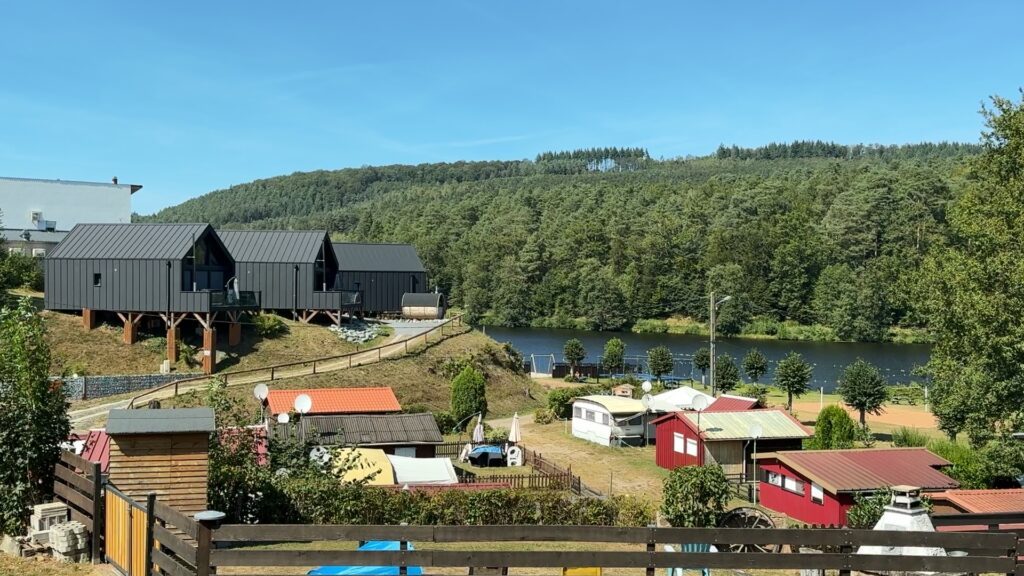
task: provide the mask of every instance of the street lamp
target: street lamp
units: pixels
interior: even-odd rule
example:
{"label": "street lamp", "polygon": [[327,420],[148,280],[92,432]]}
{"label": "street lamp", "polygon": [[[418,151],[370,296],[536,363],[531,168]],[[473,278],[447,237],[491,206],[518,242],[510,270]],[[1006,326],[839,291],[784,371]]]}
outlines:
{"label": "street lamp", "polygon": [[[705,395],[701,394],[694,397],[691,403],[691,408],[697,412],[697,439],[700,443],[701,433],[701,427],[700,420],[702,412],[707,409],[710,403]],[[704,465],[703,456],[703,452],[699,452],[697,456],[699,465]]]}
{"label": "street lamp", "polygon": [[718,307],[722,304],[732,299],[732,296],[725,296],[716,301],[713,290],[710,294],[710,320],[709,325],[710,347],[710,374],[712,395],[716,395],[715,369],[716,365],[715,341],[716,323],[716,312]]}

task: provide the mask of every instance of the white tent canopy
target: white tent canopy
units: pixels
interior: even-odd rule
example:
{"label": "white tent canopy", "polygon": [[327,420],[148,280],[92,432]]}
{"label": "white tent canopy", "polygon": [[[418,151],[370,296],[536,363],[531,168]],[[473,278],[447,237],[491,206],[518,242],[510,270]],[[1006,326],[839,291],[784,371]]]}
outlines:
{"label": "white tent canopy", "polygon": [[451,460],[447,458],[418,458],[387,455],[394,469],[396,484],[400,485],[435,484],[458,484],[458,478]]}

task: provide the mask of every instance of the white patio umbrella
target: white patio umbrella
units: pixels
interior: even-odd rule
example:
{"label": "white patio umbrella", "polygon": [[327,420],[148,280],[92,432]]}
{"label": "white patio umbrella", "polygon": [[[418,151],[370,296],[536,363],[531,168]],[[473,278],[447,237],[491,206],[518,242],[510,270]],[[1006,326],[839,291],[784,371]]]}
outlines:
{"label": "white patio umbrella", "polygon": [[483,443],[485,439],[484,429],[482,422],[482,414],[480,414],[476,425],[473,431],[472,438],[473,442],[478,443]]}
{"label": "white patio umbrella", "polygon": [[508,442],[514,444],[521,442],[521,429],[519,417],[517,411],[513,417],[508,437]]}

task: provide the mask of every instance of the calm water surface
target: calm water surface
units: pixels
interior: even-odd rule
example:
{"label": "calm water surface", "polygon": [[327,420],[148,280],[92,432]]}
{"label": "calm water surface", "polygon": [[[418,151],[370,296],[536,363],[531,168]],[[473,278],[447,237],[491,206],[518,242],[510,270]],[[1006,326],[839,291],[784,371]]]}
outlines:
{"label": "calm water surface", "polygon": [[[718,354],[730,354],[739,367],[743,357],[750,348],[757,347],[769,360],[769,372],[761,381],[771,382],[775,363],[791,351],[799,353],[813,366],[813,386],[832,390],[844,367],[858,358],[862,358],[878,367],[891,384],[913,380],[922,381],[922,377],[910,374],[913,369],[926,363],[929,359],[930,345],[920,344],[814,342],[740,339],[717,339],[716,350]],[[698,348],[709,345],[706,337],[690,335],[599,332],[559,329],[485,327],[487,335],[500,342],[509,342],[529,360],[531,354],[536,355],[537,369],[547,372],[551,354],[561,363],[564,343],[571,338],[579,338],[587,351],[586,363],[597,361],[607,340],[617,336],[625,342],[627,363],[636,363],[644,359],[648,349],[664,344],[678,357],[674,375],[700,377],[700,371],[691,368],[689,358]]]}

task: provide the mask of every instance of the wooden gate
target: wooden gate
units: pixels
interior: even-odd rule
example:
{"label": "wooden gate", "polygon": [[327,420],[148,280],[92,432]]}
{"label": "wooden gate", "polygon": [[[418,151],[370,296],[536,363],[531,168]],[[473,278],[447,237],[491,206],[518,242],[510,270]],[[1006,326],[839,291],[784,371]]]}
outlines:
{"label": "wooden gate", "polygon": [[127,576],[145,576],[146,559],[146,513],[145,506],[136,502],[108,483],[105,493],[105,553],[107,561]]}

